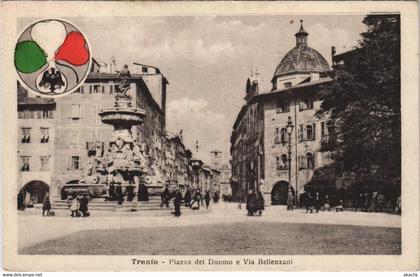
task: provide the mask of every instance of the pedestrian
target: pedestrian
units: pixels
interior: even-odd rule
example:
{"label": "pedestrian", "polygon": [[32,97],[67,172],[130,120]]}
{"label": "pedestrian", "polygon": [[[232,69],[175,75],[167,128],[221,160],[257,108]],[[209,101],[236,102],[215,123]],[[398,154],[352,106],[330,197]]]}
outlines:
{"label": "pedestrian", "polygon": [[131,183],[129,184],[128,185],[126,189],[127,199],[128,202],[132,202],[134,198],[135,194],[134,193],[134,187]]}
{"label": "pedestrian", "polygon": [[315,195],[314,201],[314,205],[315,207],[316,213],[318,213],[321,207],[321,201],[320,196],[318,190]]}
{"label": "pedestrian", "polygon": [[293,211],[294,207],[294,195],[291,189],[289,189],[287,197],[287,210]]}
{"label": "pedestrian", "polygon": [[190,187],[188,187],[184,197],[185,207],[189,207],[191,202],[191,194]]}
{"label": "pedestrian", "polygon": [[258,191],[256,195],[256,199],[257,205],[256,209],[257,209],[259,217],[260,216],[262,216],[262,213],[264,209],[264,204],[265,204],[263,196],[261,192],[262,191]]}
{"label": "pedestrian", "polygon": [[327,194],[325,195],[324,204],[322,208],[322,212],[323,211],[327,209],[328,211],[332,211],[331,210],[329,199],[329,197]]}
{"label": "pedestrian", "polygon": [[18,204],[17,206],[18,210],[24,211],[23,210],[25,209],[25,205],[24,201],[25,197],[25,194],[23,190],[20,190],[17,197]]}
{"label": "pedestrian", "polygon": [[340,211],[344,211],[343,201],[340,199],[338,205],[336,207],[336,212]]}
{"label": "pedestrian", "polygon": [[313,213],[312,204],[313,206],[312,202],[313,202],[311,194],[307,192],[304,192],[304,203],[306,204],[304,204],[306,208],[306,212],[307,214],[309,210],[311,212],[309,213]]}
{"label": "pedestrian", "polygon": [[116,199],[116,192],[114,182],[112,181],[109,186],[109,200],[113,201],[114,200]]}
{"label": "pedestrian", "polygon": [[51,208],[51,204],[49,194],[50,193],[46,192],[44,197],[43,199],[42,216],[45,216],[45,210],[47,213],[47,217],[49,213]]}
{"label": "pedestrian", "polygon": [[377,198],[377,210],[378,212],[382,212],[384,210],[385,200],[385,196],[381,193],[380,192]]}
{"label": "pedestrian", "polygon": [[86,217],[90,215],[88,211],[88,206],[89,200],[86,195],[83,195],[81,199],[80,200],[80,205],[79,210],[84,218],[85,217]]}
{"label": "pedestrian", "polygon": [[356,204],[355,211],[357,212],[359,208],[362,212],[364,208],[363,209],[364,205],[364,197],[363,193],[359,193]]}
{"label": "pedestrian", "polygon": [[250,190],[246,198],[246,208],[248,212],[247,215],[249,216],[253,216],[257,210],[257,202],[256,195],[254,191],[255,190]]}
{"label": "pedestrian", "polygon": [[193,200],[190,206],[190,208],[194,209],[193,205],[194,205],[196,202],[198,206],[197,209],[201,208],[200,207],[200,203],[202,198],[202,196],[199,189],[197,188],[193,197]]}
{"label": "pedestrian", "polygon": [[71,197],[71,202],[70,207],[71,215],[72,217],[76,217],[80,214],[78,214],[79,206],[79,201],[77,195],[78,194],[73,193]]}
{"label": "pedestrian", "polygon": [[378,194],[375,190],[375,192],[373,192],[372,197],[370,201],[370,205],[369,210],[371,212],[377,212],[377,203],[378,201],[377,196],[378,198]]}
{"label": "pedestrian", "polygon": [[368,212],[369,210],[370,202],[370,198],[368,193],[365,193],[364,196],[364,201],[363,210],[364,212]]}
{"label": "pedestrian", "polygon": [[207,190],[204,197],[206,208],[207,209],[208,209],[210,201],[210,192],[211,191]]}
{"label": "pedestrian", "polygon": [[123,201],[123,194],[122,187],[120,182],[117,183],[116,191],[117,201],[118,201],[118,205],[122,205]]}
{"label": "pedestrian", "polygon": [[169,199],[168,201],[169,195],[169,188],[168,184],[166,184],[164,189],[161,194],[161,202],[160,207],[163,208],[164,204],[168,209],[169,205]]}
{"label": "pedestrian", "polygon": [[178,217],[181,216],[181,205],[183,198],[181,193],[178,187],[177,187],[175,192],[174,203],[174,216]]}

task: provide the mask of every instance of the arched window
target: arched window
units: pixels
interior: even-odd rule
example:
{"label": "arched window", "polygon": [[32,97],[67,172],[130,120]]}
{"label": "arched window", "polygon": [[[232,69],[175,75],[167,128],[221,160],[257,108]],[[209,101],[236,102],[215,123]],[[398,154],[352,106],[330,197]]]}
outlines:
{"label": "arched window", "polygon": [[314,158],[312,153],[307,153],[306,156],[306,168],[311,169],[315,168],[314,167]]}

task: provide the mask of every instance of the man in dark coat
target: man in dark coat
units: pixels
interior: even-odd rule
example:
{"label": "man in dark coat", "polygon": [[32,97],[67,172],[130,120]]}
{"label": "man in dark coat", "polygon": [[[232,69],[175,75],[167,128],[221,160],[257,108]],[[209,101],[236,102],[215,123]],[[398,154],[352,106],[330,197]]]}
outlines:
{"label": "man in dark coat", "polygon": [[261,191],[258,191],[256,195],[257,201],[257,207],[258,215],[261,216],[264,209],[264,199],[262,194]]}
{"label": "man in dark coat", "polygon": [[256,195],[254,191],[255,190],[250,190],[246,198],[246,208],[248,212],[248,216],[253,216],[257,210],[257,200]]}
{"label": "man in dark coat", "polygon": [[126,191],[127,197],[127,201],[131,202],[132,201],[133,201],[135,195],[134,194],[134,188],[132,184],[131,183],[127,186]]}
{"label": "man in dark coat", "polygon": [[202,197],[202,196],[199,189],[196,189],[193,199],[193,201],[191,203],[190,208],[193,208],[193,206],[196,202],[198,206],[198,210],[200,208],[200,204]]}
{"label": "man in dark coat", "polygon": [[169,199],[168,201],[169,195],[169,190],[168,185],[165,185],[165,189],[164,190],[161,194],[161,202],[160,206],[161,208],[165,205],[168,209],[169,205]]}
{"label": "man in dark coat", "polygon": [[82,195],[84,196],[80,199],[80,203],[79,210],[82,214],[83,217],[89,216],[88,209],[88,203],[89,201],[86,195]]}
{"label": "man in dark coat", "polygon": [[50,193],[46,192],[43,201],[43,209],[42,216],[45,216],[45,211],[47,211],[47,216],[48,214],[49,213],[51,208],[51,204],[49,194]]}
{"label": "man in dark coat", "polygon": [[208,209],[210,201],[210,192],[211,191],[207,190],[204,197],[206,208],[207,209]]}
{"label": "man in dark coat", "polygon": [[181,192],[180,193],[179,188],[176,188],[175,196],[174,201],[174,207],[175,211],[174,212],[174,216],[179,217],[181,214],[181,208],[180,210],[182,200],[183,198]]}
{"label": "man in dark coat", "polygon": [[313,214],[312,204],[313,206],[313,199],[310,193],[306,192],[304,192],[304,203],[306,204],[304,204],[306,208],[306,212],[307,214],[309,210],[311,214],[312,212]]}
{"label": "man in dark coat", "polygon": [[116,196],[116,192],[114,183],[112,181],[109,186],[109,200],[115,200]]}
{"label": "man in dark coat", "polygon": [[116,188],[116,194],[118,203],[120,206],[123,202],[123,193],[121,183],[118,183],[117,187]]}
{"label": "man in dark coat", "polygon": [[188,187],[184,197],[185,205],[185,207],[189,207],[192,199],[191,200],[191,195],[190,188]]}

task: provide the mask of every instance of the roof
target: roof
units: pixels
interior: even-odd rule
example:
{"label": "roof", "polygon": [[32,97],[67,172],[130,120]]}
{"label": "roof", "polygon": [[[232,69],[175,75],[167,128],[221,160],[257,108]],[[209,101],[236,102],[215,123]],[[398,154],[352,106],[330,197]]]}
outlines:
{"label": "roof", "polygon": [[289,51],[283,58],[278,65],[274,73],[273,80],[277,77],[279,77],[291,74],[301,73],[322,72],[326,72],[331,70],[328,63],[325,59],[319,52],[312,48],[307,45],[307,38],[309,33],[304,30],[303,25],[302,19],[301,22],[300,30],[295,34],[296,38],[296,46]]}
{"label": "roof", "polygon": [[300,45],[296,46],[287,53],[283,58],[276,68],[273,78],[298,73],[323,72],[331,71],[329,65],[325,58],[316,50],[306,45]]}

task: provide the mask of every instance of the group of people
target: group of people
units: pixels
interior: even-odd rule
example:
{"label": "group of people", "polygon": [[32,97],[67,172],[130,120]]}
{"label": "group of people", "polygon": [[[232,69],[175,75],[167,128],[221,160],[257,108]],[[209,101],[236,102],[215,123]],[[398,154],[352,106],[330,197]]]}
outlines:
{"label": "group of people", "polygon": [[[181,206],[183,205],[190,208],[194,210],[200,210],[200,204],[208,209],[210,204],[211,196],[210,192],[208,189],[203,196],[199,188],[193,190],[188,188],[183,196],[178,186],[174,191],[171,192],[168,185],[166,185],[164,190],[161,194],[161,202],[160,206],[162,207],[164,206],[169,207],[169,203],[173,198],[174,204],[174,216],[181,216]],[[213,201],[217,203],[216,197],[217,196],[213,196]]]}
{"label": "group of people", "polygon": [[71,213],[71,217],[79,217],[81,216],[86,217],[90,215],[88,211],[88,206],[89,200],[87,196],[85,195],[79,195],[75,192],[71,192],[68,196],[67,201],[67,205],[69,208]]}
{"label": "group of people", "polygon": [[[386,198],[383,193],[379,193],[375,191],[376,192],[370,193],[359,193],[357,197],[352,199],[349,203],[344,201],[342,198],[338,197],[333,201],[335,212],[344,211],[344,203],[355,211],[370,212],[382,212],[388,210],[386,203]],[[310,192],[304,191],[301,200],[305,208],[307,213],[310,212],[322,210],[322,211],[326,210],[331,211],[332,207],[330,199],[327,193],[321,196],[319,191]],[[397,213],[401,213],[401,199],[402,198],[398,197],[395,210]]]}
{"label": "group of people", "polygon": [[262,193],[259,191],[255,192],[252,188],[252,191],[251,189],[246,197],[246,203],[247,215],[250,216],[258,215],[261,216],[264,209],[264,199]]}
{"label": "group of people", "polygon": [[[107,200],[114,201],[116,200],[120,206],[124,201],[125,197],[128,202],[130,202],[134,200],[135,196],[135,188],[132,184],[128,184],[125,189],[124,191],[121,183],[117,183],[116,187],[114,183],[110,183],[108,189],[108,191]],[[138,201],[147,201],[149,200],[149,196],[148,191],[146,186],[142,185],[139,186]]]}

